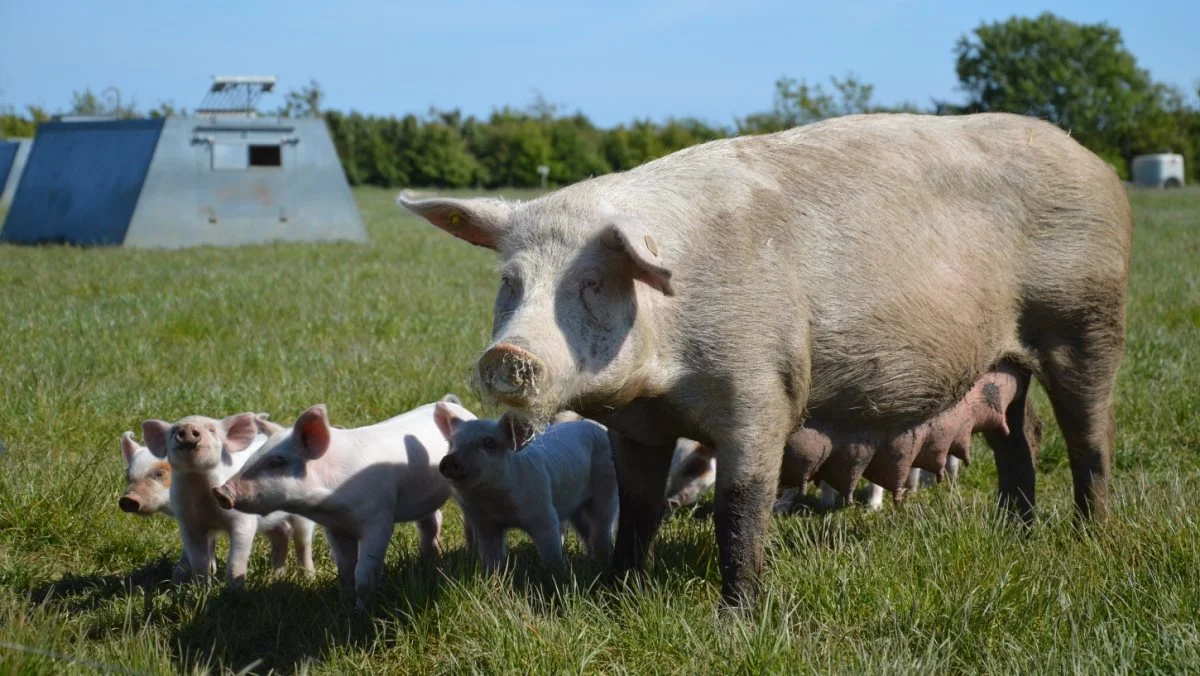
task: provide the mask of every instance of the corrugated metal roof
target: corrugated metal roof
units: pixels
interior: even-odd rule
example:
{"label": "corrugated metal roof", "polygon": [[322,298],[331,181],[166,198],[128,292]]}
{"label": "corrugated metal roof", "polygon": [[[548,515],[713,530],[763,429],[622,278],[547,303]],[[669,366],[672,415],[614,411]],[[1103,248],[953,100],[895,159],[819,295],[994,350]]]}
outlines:
{"label": "corrugated metal roof", "polygon": [[163,126],[164,119],[84,122],[47,122],[39,125],[35,141],[0,237],[2,241],[30,244],[48,242],[65,242],[80,245],[120,245],[124,240]]}

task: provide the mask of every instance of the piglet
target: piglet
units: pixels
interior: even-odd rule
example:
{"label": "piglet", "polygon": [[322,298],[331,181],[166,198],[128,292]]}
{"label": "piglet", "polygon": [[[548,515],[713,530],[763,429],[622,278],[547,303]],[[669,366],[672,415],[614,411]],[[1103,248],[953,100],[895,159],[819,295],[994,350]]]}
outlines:
{"label": "piglet", "polygon": [[[151,451],[137,442],[131,431],[125,431],[121,437],[120,444],[126,467],[125,478],[127,487],[118,501],[119,508],[125,512],[145,517],[159,514],[174,519],[170,504],[169,489],[171,482],[171,468],[167,461],[155,457]],[[186,550],[184,550],[172,576],[182,575],[189,567]],[[210,551],[210,574],[216,574],[216,562]]]}
{"label": "piglet", "polygon": [[496,420],[480,420],[460,407],[439,403],[435,411],[436,424],[450,445],[450,453],[440,462],[440,472],[450,481],[485,570],[498,571],[505,557],[505,530],[515,528],[525,531],[533,540],[544,563],[556,567],[563,562],[562,523],[569,522],[592,557],[606,561],[611,550],[613,527],[618,503],[616,479],[606,428],[590,420],[574,420],[550,425],[535,437],[531,426],[509,413]]}
{"label": "piglet", "polygon": [[147,419],[142,425],[146,445],[157,459],[166,458],[171,469],[170,507],[179,525],[183,548],[189,565],[186,569],[176,571],[175,581],[179,582],[197,576],[208,578],[211,574],[213,545],[218,532],[227,532],[230,542],[226,573],[230,586],[240,586],[244,580],[255,534],[260,531],[270,539],[272,568],[276,574],[283,573],[286,562],[288,539],[292,539],[304,570],[309,576],[315,571],[311,554],[311,543],[314,527],[312,522],[299,516],[277,512],[261,517],[225,511],[219,508],[211,492],[238,470],[249,455],[246,450],[266,442],[266,435],[257,435],[260,419],[250,412],[218,420],[201,416],[188,416],[175,423]]}
{"label": "piglet", "polygon": [[690,439],[680,438],[677,442],[668,476],[666,495],[666,508],[668,512],[694,504],[715,485],[716,471],[715,452],[710,448]]}
{"label": "piglet", "polygon": [[[317,404],[302,413],[290,429],[274,434],[246,463],[243,468],[211,493],[228,514],[246,513],[267,514],[279,509],[306,516],[324,527],[344,592],[353,591],[357,611],[366,611],[372,600],[395,523],[415,521],[420,535],[420,553],[427,559],[437,555],[442,517],[440,510],[451,490],[436,468],[447,451],[447,444],[434,421],[435,405],[431,403],[375,425],[351,429],[332,428],[325,405]],[[451,394],[441,404],[465,413]]]}

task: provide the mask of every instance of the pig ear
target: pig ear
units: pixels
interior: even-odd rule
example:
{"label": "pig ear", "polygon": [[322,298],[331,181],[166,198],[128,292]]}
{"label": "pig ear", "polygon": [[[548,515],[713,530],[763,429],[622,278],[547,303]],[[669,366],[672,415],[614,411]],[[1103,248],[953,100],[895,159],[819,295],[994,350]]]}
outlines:
{"label": "pig ear", "polygon": [[248,412],[225,418],[222,422],[226,439],[226,449],[231,453],[243,451],[252,443],[257,432],[256,415]]}
{"label": "pig ear", "polygon": [[327,413],[327,407],[323,404],[317,404],[304,411],[296,420],[293,427],[295,439],[298,439],[308,459],[316,459],[325,453],[330,443],[330,426]]}
{"label": "pig ear", "polygon": [[283,426],[273,422],[268,419],[268,414],[264,413],[258,413],[255,418],[256,429],[263,434],[269,437],[286,430]]}
{"label": "pig ear", "polygon": [[635,268],[634,277],[655,288],[667,296],[674,296],[674,290],[671,282],[672,272],[664,263],[657,240],[649,233],[622,223],[611,223],[601,232],[601,241],[606,247],[625,254]]}
{"label": "pig ear", "polygon": [[410,192],[402,192],[397,199],[397,203],[409,211],[424,218],[434,225],[465,241],[483,247],[496,250],[499,242],[507,228],[512,206],[500,199],[482,198],[463,199],[443,198],[417,199]]}
{"label": "pig ear", "polygon": [[498,421],[501,433],[509,447],[514,451],[523,448],[533,438],[535,430],[526,419],[512,413],[504,413]]}
{"label": "pig ear", "polygon": [[124,458],[127,464],[131,461],[139,447],[137,443],[134,439],[132,431],[125,431],[121,438],[121,450]]}
{"label": "pig ear", "polygon": [[171,424],[161,420],[153,419],[143,421],[142,428],[143,435],[146,445],[150,450],[153,455],[159,458],[165,458],[167,454],[166,444]]}
{"label": "pig ear", "polygon": [[462,420],[447,404],[445,400],[438,402],[435,406],[434,417],[435,423],[446,440],[450,441],[453,435],[455,429]]}

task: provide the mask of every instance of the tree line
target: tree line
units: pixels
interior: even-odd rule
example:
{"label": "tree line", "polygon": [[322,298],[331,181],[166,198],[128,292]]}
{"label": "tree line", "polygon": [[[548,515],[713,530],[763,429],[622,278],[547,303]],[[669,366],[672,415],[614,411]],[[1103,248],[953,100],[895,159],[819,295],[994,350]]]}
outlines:
{"label": "tree line", "polygon": [[[874,101],[874,87],[852,74],[831,78],[828,86],[785,77],[776,81],[773,107],[722,126],[687,117],[659,122],[640,120],[606,129],[597,127],[581,112],[569,113],[540,97],[526,108],[503,107],[484,118],[463,115],[457,110],[431,110],[422,115],[376,116],[325,109],[322,87],[314,81],[285,95],[284,105],[269,114],[324,117],[350,182],[359,185],[459,188],[532,187],[540,184],[539,166],[547,167],[549,184],[564,185],[604,173],[624,170],[691,145],[732,135],[771,132],[846,114],[899,111],[949,115],[987,111],[1005,111],[1035,116],[1057,124],[1128,177],[1131,158],[1147,152],[1183,153],[1191,181],[1200,181],[1200,87],[1192,94],[1153,80],[1124,45],[1119,29],[1103,24],[1077,24],[1047,13],[1039,16],[984,23],[960,38],[954,49],[955,69],[966,101],[884,106]],[[69,113],[144,117],[187,115],[166,102],[142,114],[133,102],[121,105],[87,90],[75,93]],[[0,136],[31,136],[38,122],[51,118],[46,111],[30,106],[24,112],[0,111]]]}

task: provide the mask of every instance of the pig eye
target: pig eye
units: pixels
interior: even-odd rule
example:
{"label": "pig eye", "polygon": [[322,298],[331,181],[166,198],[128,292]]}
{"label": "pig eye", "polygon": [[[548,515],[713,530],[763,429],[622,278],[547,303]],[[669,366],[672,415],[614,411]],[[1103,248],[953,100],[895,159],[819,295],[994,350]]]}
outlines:
{"label": "pig eye", "polygon": [[153,478],[157,480],[161,480],[166,477],[166,472],[162,469],[158,469],[153,473]]}
{"label": "pig eye", "polygon": [[485,438],[482,442],[483,448],[487,451],[492,452],[497,450],[498,446],[495,440],[491,438]]}
{"label": "pig eye", "polygon": [[277,455],[268,457],[265,464],[265,469],[278,469],[282,467],[286,464],[286,459],[282,456]]}

